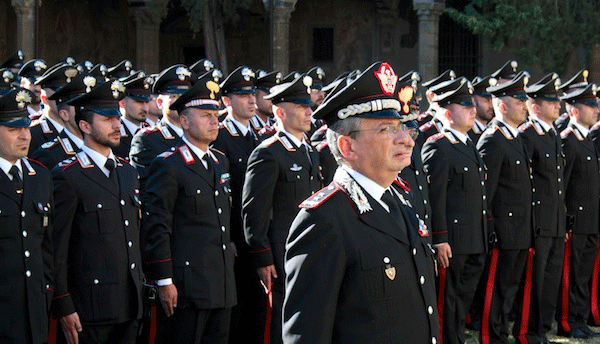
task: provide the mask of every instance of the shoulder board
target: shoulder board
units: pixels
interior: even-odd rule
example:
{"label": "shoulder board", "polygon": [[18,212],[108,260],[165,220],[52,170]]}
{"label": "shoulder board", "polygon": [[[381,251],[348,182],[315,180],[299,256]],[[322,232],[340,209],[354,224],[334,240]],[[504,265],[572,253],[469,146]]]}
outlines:
{"label": "shoulder board", "polygon": [[433,121],[429,121],[419,127],[419,131],[423,131],[428,130],[436,124]]}
{"label": "shoulder board", "polygon": [[513,139],[512,135],[509,129],[505,127],[499,127],[499,128],[501,132],[506,138],[506,139],[511,140]]}
{"label": "shoulder board", "polygon": [[72,166],[76,163],[77,159],[75,156],[73,157],[71,157],[64,160],[59,163],[58,166],[62,168],[62,171],[65,171],[68,167]]}
{"label": "shoulder board", "polygon": [[421,121],[428,117],[429,116],[433,116],[428,112],[424,112],[420,114],[419,114],[417,118],[420,122]]}
{"label": "shoulder board", "polygon": [[172,151],[166,151],[162,153],[157,156],[159,158],[166,158],[170,156],[175,152]]}
{"label": "shoulder board", "polygon": [[451,132],[448,131],[443,133],[446,137],[452,144],[456,144],[460,142],[455,136],[452,132]]}
{"label": "shoulder board", "polygon": [[149,134],[154,132],[159,131],[158,125],[155,125],[157,126],[143,128],[140,130],[141,134],[139,135],[145,135],[143,136],[149,135]]}
{"label": "shoulder board", "polygon": [[67,154],[72,155],[76,153],[73,148],[69,140],[65,138],[58,137],[57,139],[60,143],[62,145],[63,149]]}
{"label": "shoulder board", "polygon": [[130,164],[128,163],[130,162],[125,159],[121,157],[115,155],[117,163],[118,166],[122,166],[124,164]]}
{"label": "shoulder board", "polygon": [[[35,171],[30,163],[27,158],[23,158],[22,160],[23,164],[27,170],[28,171],[28,175],[31,176],[36,175],[36,171]],[[38,164],[42,165],[39,163],[38,163]]]}
{"label": "shoulder board", "polygon": [[43,133],[49,134],[54,132],[50,129],[50,127],[48,123],[45,119],[40,119],[40,125],[42,129]]}
{"label": "shoulder board", "polygon": [[433,141],[437,141],[444,137],[445,137],[444,133],[437,133],[429,137],[426,141],[426,142]]}
{"label": "shoulder board", "polygon": [[584,139],[584,136],[581,134],[579,130],[575,129],[573,129],[573,132],[578,140],[581,141],[585,140]]}
{"label": "shoulder board", "polygon": [[264,140],[261,144],[262,145],[270,146],[276,142],[278,142],[278,138],[276,136],[272,136]]}
{"label": "shoulder board", "polygon": [[314,209],[321,205],[338,191],[340,190],[338,186],[334,183],[331,183],[330,185],[322,189],[311,196],[302,202],[299,206],[301,208],[310,209]]}
{"label": "shoulder board", "polygon": [[405,181],[399,176],[394,180],[394,184],[395,184],[401,188],[407,193],[411,192],[410,191],[410,187],[409,183]]}
{"label": "shoulder board", "polygon": [[125,124],[122,122],[121,121],[121,126],[120,131],[121,137],[127,137],[128,135],[125,128]]}
{"label": "shoulder board", "polygon": [[156,127],[162,134],[164,138],[169,140],[171,139],[175,139],[175,138],[171,133],[167,125],[157,125]]}
{"label": "shoulder board", "polygon": [[178,149],[180,153],[186,164],[193,164],[195,163],[195,159],[188,147],[187,145],[183,145],[179,147],[178,148]]}
{"label": "shoulder board", "polygon": [[43,149],[49,149],[57,145],[58,143],[58,138],[56,138],[51,141],[49,141],[45,143],[40,146]]}
{"label": "shoulder board", "polygon": [[257,131],[258,131],[263,128],[263,126],[259,121],[256,116],[258,115],[256,115],[250,119],[250,123],[253,129]]}
{"label": "shoulder board", "polygon": [[226,119],[222,122],[222,123],[225,129],[229,132],[231,136],[239,136],[239,135],[238,131],[233,122],[230,121],[232,120]]}
{"label": "shoulder board", "polygon": [[571,133],[575,133],[574,132],[573,128],[569,127],[568,127],[562,131],[560,135],[562,139],[564,139],[568,137]]}
{"label": "shoulder board", "polygon": [[284,135],[280,136],[276,136],[277,138],[283,145],[286,149],[288,151],[294,151],[296,150],[288,138]]}
{"label": "shoulder board", "polygon": [[485,133],[489,135],[492,135],[500,128],[496,125],[489,125],[484,132]]}
{"label": "shoulder board", "polygon": [[94,166],[90,158],[82,151],[81,151],[76,154],[77,158],[77,159],[82,167],[83,168],[93,168]]}
{"label": "shoulder board", "polygon": [[263,127],[258,133],[260,135],[272,135],[276,133],[276,129],[272,126],[266,125],[268,126]]}
{"label": "shoulder board", "polygon": [[533,126],[533,122],[529,121],[524,123],[517,128],[520,132],[524,132],[525,131],[529,128]]}

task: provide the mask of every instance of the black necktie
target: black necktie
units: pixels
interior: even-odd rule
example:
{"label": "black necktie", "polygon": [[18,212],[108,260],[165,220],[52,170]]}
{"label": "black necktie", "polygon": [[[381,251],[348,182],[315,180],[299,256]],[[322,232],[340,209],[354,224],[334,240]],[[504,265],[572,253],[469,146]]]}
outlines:
{"label": "black necktie", "polygon": [[404,220],[404,218],[397,199],[392,193],[392,191],[388,189],[384,193],[381,198],[384,203],[388,205],[390,213],[394,218],[398,224],[397,228],[399,229],[400,235],[404,236],[408,239],[406,231],[407,225]]}
{"label": "black necktie", "polygon": [[115,169],[116,165],[114,160],[109,158],[106,162],[104,166],[109,172],[109,178],[118,188],[118,181],[117,174],[115,171]]}
{"label": "black necktie", "polygon": [[[475,156],[475,158],[478,158],[479,155],[478,151],[475,145],[471,139],[469,138],[467,138],[467,145],[472,151]],[[480,159],[476,159],[478,160]]]}
{"label": "black necktie", "polygon": [[10,168],[9,173],[12,177],[12,181],[11,182],[14,187],[17,194],[22,195],[23,191],[23,181],[20,176],[18,166],[14,165]]}
{"label": "black necktie", "polygon": [[553,140],[555,145],[556,153],[559,153],[561,148],[561,144],[562,144],[559,137],[558,136],[555,131],[554,128],[550,128],[547,133],[548,133],[549,137],[551,137]]}
{"label": "black necktie", "polygon": [[255,138],[253,134],[251,129],[246,133],[245,137],[248,142],[251,143],[252,147],[255,147]]}
{"label": "black necktie", "polygon": [[309,153],[305,144],[301,144],[298,150],[303,153],[306,157],[310,165],[311,167],[312,165],[312,161],[310,157]]}
{"label": "black necktie", "polygon": [[211,181],[214,181],[215,177],[215,173],[214,162],[212,158],[208,153],[205,153],[203,157],[202,158],[206,163],[206,169],[210,177],[211,175],[211,178],[212,176]]}

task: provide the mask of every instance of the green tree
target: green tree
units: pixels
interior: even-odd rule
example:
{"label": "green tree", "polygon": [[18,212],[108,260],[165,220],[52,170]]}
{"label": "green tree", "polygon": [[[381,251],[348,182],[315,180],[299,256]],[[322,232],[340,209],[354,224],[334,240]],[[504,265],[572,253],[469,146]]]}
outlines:
{"label": "green tree", "polygon": [[228,74],[226,49],[224,32],[226,22],[239,20],[238,9],[248,9],[254,0],[181,0],[182,5],[188,14],[192,31],[196,34],[202,30],[204,37],[207,58],[214,62],[218,68],[222,70],[224,74]]}
{"label": "green tree", "polygon": [[568,61],[574,53],[584,66],[589,62],[589,48],[600,43],[600,26],[598,0],[536,0],[532,1],[514,0],[473,0],[461,10],[449,6],[445,11],[450,17],[473,32],[490,38],[493,48],[497,50],[507,47],[513,50],[519,59],[529,66],[538,66],[545,72],[555,71],[559,73],[565,73]]}

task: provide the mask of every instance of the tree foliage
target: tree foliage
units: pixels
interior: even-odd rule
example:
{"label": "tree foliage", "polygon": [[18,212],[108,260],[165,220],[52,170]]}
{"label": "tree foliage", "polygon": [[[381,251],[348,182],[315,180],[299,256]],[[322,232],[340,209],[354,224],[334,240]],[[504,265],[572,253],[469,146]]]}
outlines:
{"label": "tree foliage", "polygon": [[539,66],[544,72],[555,71],[563,74],[566,70],[568,61],[573,53],[585,65],[588,60],[588,52],[590,47],[600,43],[600,33],[599,0],[473,0],[461,10],[449,6],[445,11],[450,17],[476,34],[482,35],[490,38],[493,47],[496,51],[508,46],[526,64]]}

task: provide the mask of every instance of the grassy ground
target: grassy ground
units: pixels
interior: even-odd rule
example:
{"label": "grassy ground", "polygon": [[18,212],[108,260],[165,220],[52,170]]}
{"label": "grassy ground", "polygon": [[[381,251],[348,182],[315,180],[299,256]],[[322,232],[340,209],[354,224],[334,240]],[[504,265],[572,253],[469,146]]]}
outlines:
{"label": "grassy ground", "polygon": [[[547,337],[550,341],[559,343],[578,344],[600,344],[600,337],[593,338],[589,339],[577,339],[561,337],[556,335],[556,323],[554,323],[553,328]],[[467,330],[466,340],[465,344],[479,344],[479,332]],[[595,332],[600,332],[600,327],[589,327]]]}

